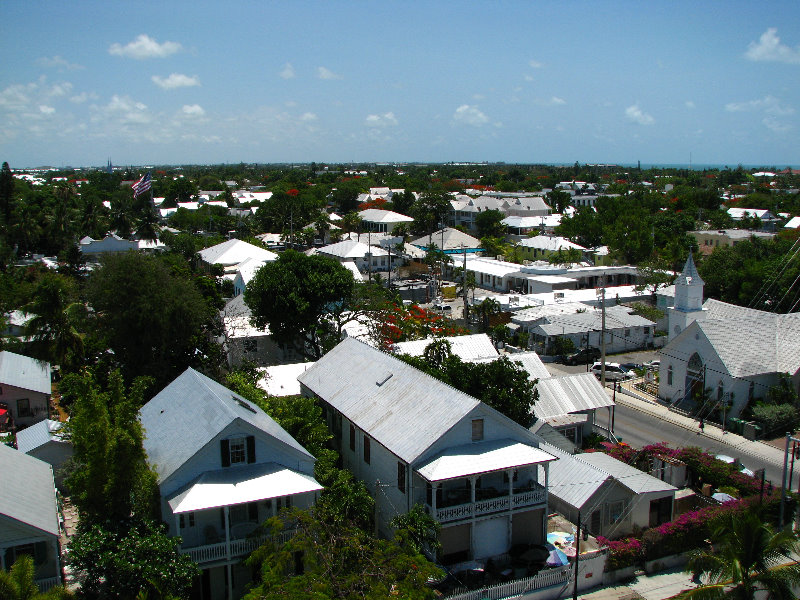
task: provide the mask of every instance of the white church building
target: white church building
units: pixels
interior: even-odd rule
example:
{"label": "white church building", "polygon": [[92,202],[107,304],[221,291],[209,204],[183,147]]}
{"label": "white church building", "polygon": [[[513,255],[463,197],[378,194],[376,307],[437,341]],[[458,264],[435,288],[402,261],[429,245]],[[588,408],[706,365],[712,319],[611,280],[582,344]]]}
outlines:
{"label": "white church building", "polygon": [[703,302],[703,282],[690,255],[675,285],[675,304],[669,311],[669,342],[662,350],[659,383],[659,398],[673,405],[690,400],[703,390],[710,390],[705,411],[707,415],[715,410],[724,411],[727,418],[737,417],[751,400],[765,397],[767,390],[778,383],[782,373],[791,376],[795,389],[800,388],[800,313],[778,314],[747,308],[710,299]]}

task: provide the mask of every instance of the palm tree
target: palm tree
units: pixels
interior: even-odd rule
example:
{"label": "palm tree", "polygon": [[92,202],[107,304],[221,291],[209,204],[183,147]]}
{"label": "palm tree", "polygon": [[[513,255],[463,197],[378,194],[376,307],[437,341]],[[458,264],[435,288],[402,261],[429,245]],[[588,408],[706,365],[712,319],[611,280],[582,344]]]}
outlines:
{"label": "palm tree", "polygon": [[32,557],[28,555],[21,555],[16,561],[9,572],[0,570],[0,598],[11,600],[54,600],[58,599],[65,600],[74,598],[73,594],[60,585],[52,588],[46,593],[40,593],[38,588],[34,582],[35,571]]}
{"label": "palm tree", "polygon": [[32,337],[38,358],[46,359],[61,365],[70,365],[77,364],[82,360],[84,348],[83,335],[75,328],[75,323],[80,320],[85,308],[81,303],[71,301],[72,292],[69,280],[59,275],[47,274],[37,284],[33,301],[24,307],[25,312],[34,315],[26,326],[26,335]]}
{"label": "palm tree", "polygon": [[767,598],[775,600],[794,600],[796,596],[791,586],[800,584],[800,565],[796,562],[785,564],[791,553],[800,551],[800,541],[790,529],[776,532],[753,511],[742,514],[728,515],[712,536],[714,550],[697,551],[691,557],[687,565],[687,571],[704,575],[709,582],[685,593],[682,597],[686,599],[709,600],[732,598],[739,600],[753,600],[757,591],[767,592]]}

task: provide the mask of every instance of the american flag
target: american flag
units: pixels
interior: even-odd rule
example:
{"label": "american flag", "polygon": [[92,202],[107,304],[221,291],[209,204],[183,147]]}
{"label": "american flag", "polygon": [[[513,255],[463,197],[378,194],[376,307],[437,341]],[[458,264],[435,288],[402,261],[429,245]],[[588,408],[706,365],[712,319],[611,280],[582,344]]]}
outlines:
{"label": "american flag", "polygon": [[151,189],[151,176],[150,171],[133,184],[132,187],[134,194],[134,198],[143,193]]}

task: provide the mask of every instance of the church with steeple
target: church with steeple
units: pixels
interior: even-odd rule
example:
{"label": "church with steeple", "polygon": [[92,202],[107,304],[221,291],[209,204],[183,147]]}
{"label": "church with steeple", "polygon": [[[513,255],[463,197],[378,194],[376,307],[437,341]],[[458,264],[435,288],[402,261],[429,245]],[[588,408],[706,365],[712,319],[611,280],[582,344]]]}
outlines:
{"label": "church with steeple", "polygon": [[659,398],[672,405],[694,410],[699,417],[717,422],[739,415],[748,404],[766,396],[769,389],[781,382],[782,375],[788,375],[795,389],[800,390],[800,313],[777,314],[727,303],[713,299],[703,300],[704,284],[690,255],[675,283],[675,305],[668,309],[668,344],[660,351]]}

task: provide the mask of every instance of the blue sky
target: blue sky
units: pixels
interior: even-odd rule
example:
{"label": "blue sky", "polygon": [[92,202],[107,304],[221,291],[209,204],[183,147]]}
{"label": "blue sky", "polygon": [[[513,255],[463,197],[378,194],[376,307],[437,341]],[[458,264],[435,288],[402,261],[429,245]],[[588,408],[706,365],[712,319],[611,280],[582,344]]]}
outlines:
{"label": "blue sky", "polygon": [[590,2],[555,1],[257,2],[116,2],[4,0],[0,4],[0,158],[14,168],[73,165],[180,163],[407,161],[608,162],[637,163],[704,164],[800,166],[800,3],[796,1]]}

